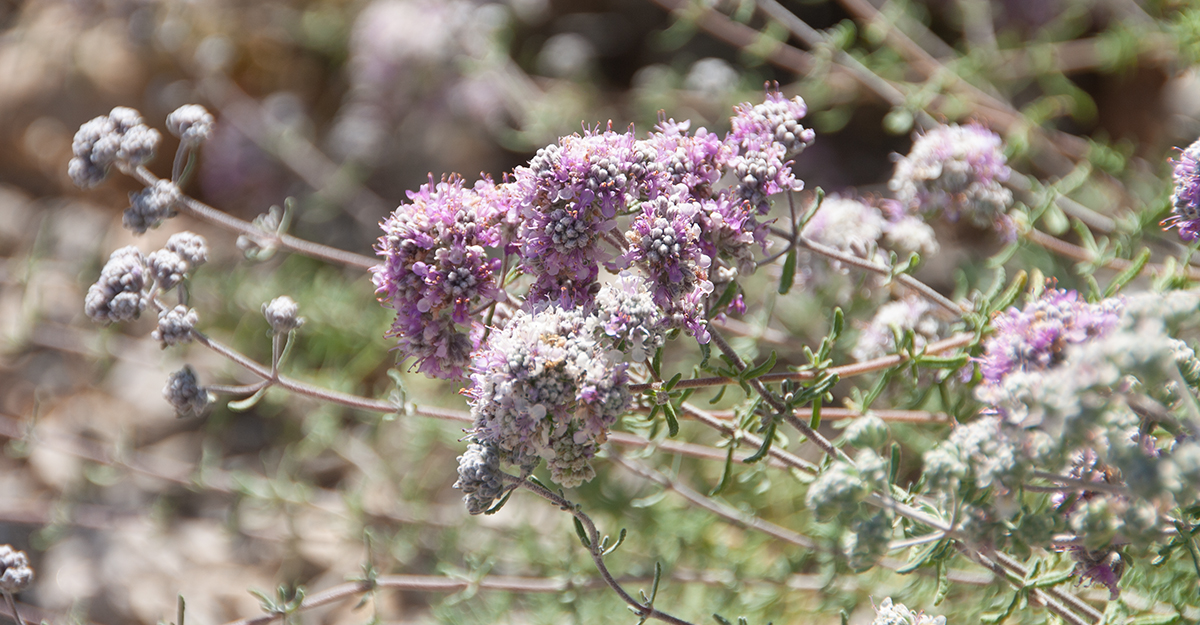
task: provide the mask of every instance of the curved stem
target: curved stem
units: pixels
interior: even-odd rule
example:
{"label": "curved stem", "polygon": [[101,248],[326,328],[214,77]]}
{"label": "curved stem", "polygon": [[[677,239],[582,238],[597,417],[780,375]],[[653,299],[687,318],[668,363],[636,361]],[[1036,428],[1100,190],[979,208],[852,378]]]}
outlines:
{"label": "curved stem", "polygon": [[[361,269],[370,269],[379,263],[374,258],[315,243],[289,235],[265,231],[244,220],[239,219],[190,197],[185,195],[177,205],[181,211],[199,219],[237,233],[264,240],[270,241],[279,246],[310,257]],[[140,183],[151,188],[160,180],[142,165],[134,170],[126,172]]]}
{"label": "curved stem", "polygon": [[675,625],[691,625],[689,622],[654,608],[652,604],[642,604],[626,592],[611,574],[604,563],[599,532],[589,516],[584,513],[573,503],[561,496],[527,479],[501,473],[505,481],[530,491],[557,505],[561,509],[570,513],[583,525],[590,544],[587,548],[598,570],[605,581],[623,601],[631,607],[639,617],[644,619],[653,618]]}
{"label": "curved stem", "polygon": [[[1030,241],[1054,253],[1086,263],[1097,263],[1098,259],[1093,253],[1086,249],[1035,229],[1031,229],[1023,235]],[[1103,266],[1112,270],[1121,271],[1127,269],[1133,265],[1132,261],[1120,258],[1114,258],[1104,262]],[[1187,278],[1194,281],[1200,281],[1200,268],[1189,266],[1185,267],[1176,267],[1176,271],[1184,271]],[[1165,268],[1162,264],[1147,263],[1142,270],[1150,269],[1162,272]]]}

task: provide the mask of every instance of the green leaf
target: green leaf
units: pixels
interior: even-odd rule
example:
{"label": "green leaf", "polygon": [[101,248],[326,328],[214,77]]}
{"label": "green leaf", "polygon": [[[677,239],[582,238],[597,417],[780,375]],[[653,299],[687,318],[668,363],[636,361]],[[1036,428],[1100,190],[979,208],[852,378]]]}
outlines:
{"label": "green leaf", "polygon": [[591,550],[591,542],[588,537],[585,529],[581,521],[577,517],[572,517],[575,530],[582,543],[587,549]]}
{"label": "green leaf", "polygon": [[768,422],[765,430],[763,434],[763,442],[758,451],[743,461],[746,464],[754,464],[766,458],[772,445],[777,425],[777,419],[771,418]]}
{"label": "green leaf", "polygon": [[490,508],[482,513],[485,515],[492,515],[496,513],[507,503],[511,496],[514,491],[513,490],[509,490],[500,501]]}
{"label": "green leaf", "polygon": [[227,406],[231,411],[238,412],[243,412],[252,408],[260,401],[265,394],[267,387],[263,387],[246,399],[228,402]]}
{"label": "green leaf", "polygon": [[661,562],[656,561],[652,586],[647,604],[652,605],[655,601],[661,580],[662,570]]}
{"label": "green leaf", "polygon": [[900,458],[901,448],[898,442],[892,442],[890,450],[890,457],[889,480],[889,484],[895,484],[900,466],[901,456]]}
{"label": "green leaf", "polygon": [[1158,614],[1147,614],[1136,617],[1129,621],[1129,625],[1170,625],[1179,621],[1181,617],[1179,613],[1160,613]]}
{"label": "green leaf", "polygon": [[722,386],[714,397],[707,402],[711,405],[715,405],[722,399],[728,386]]}
{"label": "green leaf", "polygon": [[1026,286],[1028,278],[1028,274],[1022,269],[1008,287],[998,298],[991,302],[989,308],[993,311],[997,311],[1007,309],[1016,299]]}
{"label": "green leaf", "polygon": [[682,373],[677,373],[666,383],[663,386],[663,390],[669,392],[678,384],[682,377]]}
{"label": "green leaf", "polygon": [[939,551],[943,541],[939,541],[929,544],[920,549],[915,555],[911,557],[909,563],[895,570],[899,574],[908,574],[918,569],[927,564],[930,559]]}
{"label": "green leaf", "polygon": [[780,282],[778,289],[778,294],[787,294],[793,285],[794,281],[797,262],[797,248],[793,245],[786,257],[782,270]]}
{"label": "green leaf", "polygon": [[962,354],[957,356],[949,356],[945,357],[937,356],[921,356],[915,360],[916,364],[925,367],[937,369],[944,369],[955,370],[960,369],[969,362],[970,358],[967,354]]}
{"label": "green leaf", "polygon": [[664,348],[660,346],[656,351],[651,363],[651,369],[656,375],[660,373],[662,364]]}
{"label": "green leaf", "polygon": [[810,422],[810,426],[814,431],[819,428],[821,420],[821,397],[814,398]]}
{"label": "green leaf", "polygon": [[1032,587],[1039,588],[1054,586],[1070,579],[1074,573],[1074,569],[1068,569],[1066,570],[1049,572],[1032,579],[1027,585]]}
{"label": "green leaf", "polygon": [[721,625],[734,625],[730,621],[718,614],[715,613],[711,616]]}
{"label": "green leaf", "polygon": [[755,379],[770,372],[775,366],[777,359],[777,353],[773,350],[765,362],[755,367],[747,369],[740,377],[741,380],[746,381]]}
{"label": "green leaf", "polygon": [[1143,248],[1136,258],[1133,260],[1131,265],[1117,275],[1113,279],[1104,292],[1104,297],[1108,298],[1114,295],[1130,281],[1139,275],[1144,268],[1150,257],[1151,253],[1148,248]]}
{"label": "green leaf", "polygon": [[728,445],[725,463],[721,478],[718,483],[709,494],[710,497],[717,496],[723,492],[731,481],[732,477],[734,454],[736,444],[736,440],[731,440]]}
{"label": "green leaf", "polygon": [[623,527],[620,532],[619,536],[616,542],[610,547],[605,550],[601,555],[606,556],[616,551],[617,548],[622,545],[625,540],[627,536],[627,530]]}
{"label": "green leaf", "polygon": [[677,436],[679,432],[679,424],[675,409],[672,403],[668,401],[667,403],[663,404],[663,410],[667,424],[669,436],[673,438]]}

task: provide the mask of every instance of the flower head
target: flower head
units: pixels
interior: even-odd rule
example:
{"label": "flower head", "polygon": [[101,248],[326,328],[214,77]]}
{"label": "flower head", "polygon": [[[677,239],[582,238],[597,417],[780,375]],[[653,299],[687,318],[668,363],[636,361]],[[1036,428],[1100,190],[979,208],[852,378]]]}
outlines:
{"label": "flower head", "polygon": [[89,288],[85,301],[85,311],[88,317],[97,322],[107,324],[118,321],[127,321],[136,319],[149,303],[147,290],[152,276],[148,268],[146,259],[136,247],[128,246],[114,251],[105,265],[98,280]]}
{"label": "flower head", "polygon": [[196,104],[188,104],[180,107],[168,115],[166,122],[168,130],[173,135],[180,138],[183,143],[196,146],[210,138],[213,132],[214,118],[203,106]]}
{"label": "flower head", "polygon": [[471,318],[472,310],[487,301],[495,301],[503,297],[495,279],[501,260],[488,257],[486,247],[498,245],[500,209],[484,201],[473,189],[463,187],[461,178],[430,182],[415,192],[409,192],[410,203],[403,204],[382,224],[385,234],[379,240],[375,251],[384,260],[372,270],[379,299],[398,313],[389,335],[399,338],[399,348],[405,355],[414,357],[421,371],[437,377],[459,378],[465,371],[482,326]]}
{"label": "flower head", "polygon": [[135,193],[129,193],[130,207],[125,210],[123,217],[123,223],[124,227],[138,234],[144,234],[148,229],[158,227],[163,221],[176,215],[175,206],[181,199],[181,191],[172,181],[160,179],[152,186]]}
{"label": "flower head", "polygon": [[262,312],[270,327],[272,334],[284,334],[297,329],[302,326],[305,320],[298,316],[298,304],[291,298],[285,295],[276,298],[262,306]]}
{"label": "flower head", "polygon": [[1181,239],[1190,242],[1200,238],[1200,139],[1181,152],[1178,160],[1174,162],[1173,178],[1175,186],[1172,198],[1172,216],[1162,222],[1171,227],[1178,227]]}
{"label": "flower head", "polygon": [[708,269],[712,259],[702,251],[699,242],[702,230],[698,219],[703,206],[697,202],[680,202],[677,197],[660,196],[642,204],[642,211],[635,219],[626,235],[630,247],[623,258],[641,269],[649,276],[654,300],[677,325],[687,327],[693,334],[704,326],[704,303],[715,288],[708,278]]}
{"label": "flower head", "polygon": [[464,501],[470,514],[475,515],[482,513],[491,508],[493,502],[503,494],[503,484],[500,474],[500,459],[494,445],[471,442],[464,454],[458,457],[458,478],[453,487],[464,492]]}
{"label": "flower head", "polygon": [[532,312],[518,311],[503,329],[494,332],[473,363],[469,396],[475,423],[471,436],[480,444],[493,445],[502,461],[530,471],[542,458],[548,461],[553,480],[570,488],[590,479],[593,474],[588,462],[628,403],[626,363],[619,361],[616,354],[594,338],[599,320],[582,309],[566,309],[554,304],[537,304]]}
{"label": "flower head", "polygon": [[198,320],[198,315],[195,310],[182,305],[169,309],[165,309],[160,312],[158,318],[158,325],[152,336],[155,340],[159,340],[163,349],[173,345],[190,342],[193,338],[192,331]]}
{"label": "flower head", "polygon": [[944,215],[953,221],[963,217],[978,226],[995,228],[1010,238],[1015,235],[1015,227],[1007,212],[1012,202],[1012,192],[1001,185],[1012,174],[1002,150],[1002,142],[999,136],[979,124],[940,126],[916,138],[909,154],[899,159],[889,187],[906,207],[930,215]]}
{"label": "flower head", "polygon": [[68,167],[68,173],[78,187],[91,188],[101,183],[107,176],[112,165],[116,164],[126,167],[136,167],[150,160],[161,140],[160,132],[145,126],[139,112],[131,108],[117,106],[106,116],[97,117],[83,124],[75,135],[72,146],[73,156]]}
{"label": "flower head", "polygon": [[213,402],[213,397],[205,388],[199,385],[197,377],[193,369],[186,364],[182,369],[171,374],[167,384],[163,390],[163,395],[174,408],[178,417],[198,416],[202,414],[209,404]]}
{"label": "flower head", "polygon": [[33,571],[29,564],[28,558],[25,552],[13,549],[10,544],[0,545],[0,591],[11,595],[22,591],[29,587],[33,579]]}

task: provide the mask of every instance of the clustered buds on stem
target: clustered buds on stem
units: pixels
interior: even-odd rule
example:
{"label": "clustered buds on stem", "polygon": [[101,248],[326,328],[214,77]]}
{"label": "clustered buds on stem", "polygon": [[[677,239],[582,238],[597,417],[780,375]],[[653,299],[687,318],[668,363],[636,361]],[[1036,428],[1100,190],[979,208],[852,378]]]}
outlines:
{"label": "clustered buds on stem", "polygon": [[262,306],[262,312],[270,327],[272,334],[285,334],[301,327],[305,321],[303,317],[298,317],[298,304],[288,296],[281,296]]}
{"label": "clustered buds on stem", "polygon": [[116,107],[106,116],[97,117],[82,125],[74,138],[72,148],[74,156],[69,163],[68,173],[76,185],[85,189],[97,186],[106,179],[113,164],[125,168],[135,168],[151,159],[161,140],[160,132],[145,125],[138,111],[127,107]]}
{"label": "clustered buds on stem", "polygon": [[25,552],[16,550],[9,545],[0,545],[0,591],[11,595],[25,590],[32,582],[34,573],[29,564],[28,558]]}

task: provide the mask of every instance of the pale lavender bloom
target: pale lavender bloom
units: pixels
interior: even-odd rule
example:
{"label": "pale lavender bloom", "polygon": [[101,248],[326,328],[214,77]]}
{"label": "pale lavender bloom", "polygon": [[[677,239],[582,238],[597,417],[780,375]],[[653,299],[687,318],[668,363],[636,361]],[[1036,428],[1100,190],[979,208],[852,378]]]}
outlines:
{"label": "pale lavender bloom", "polygon": [[189,264],[176,252],[166,249],[159,249],[148,255],[146,260],[148,269],[155,280],[158,288],[168,290],[173,288],[183,281],[190,268]]}
{"label": "pale lavender bloom", "polygon": [[893,602],[892,598],[887,597],[876,608],[877,615],[870,625],[946,625],[946,616],[933,616],[911,610],[903,604]]}
{"label": "pale lavender bloom", "polygon": [[475,421],[472,436],[480,444],[493,445],[502,460],[530,472],[542,458],[547,460],[554,481],[571,488],[593,477],[589,461],[629,402],[627,364],[594,337],[598,320],[581,309],[565,309],[545,302],[534,307],[533,312],[518,311],[502,330],[494,331],[472,364],[471,387],[467,392]]}
{"label": "pale lavender bloom", "polygon": [[690,121],[678,122],[672,119],[661,118],[654,131],[647,139],[635,142],[631,174],[645,178],[645,196],[652,198],[662,194],[678,194],[680,185],[686,189],[686,193],[693,198],[702,199],[710,197],[713,193],[713,187],[720,178],[724,165],[734,154],[734,148],[726,144],[716,135],[702,127],[689,135]]}
{"label": "pale lavender bloom", "polygon": [[794,176],[789,158],[797,154],[814,141],[816,135],[812,129],[805,128],[798,122],[807,114],[807,107],[801,98],[786,99],[776,90],[769,90],[763,103],[751,106],[748,102],[735,107],[735,116],[731,118],[731,130],[724,141],[738,151],[727,163],[735,179],[734,193],[764,214],[771,208],[766,198],[774,194],[803,188],[803,183]]}
{"label": "pale lavender bloom", "polygon": [[1178,160],[1174,164],[1173,178],[1175,187],[1172,197],[1173,215],[1163,221],[1162,226],[1177,227],[1182,240],[1190,242],[1200,238],[1200,139],[1181,152]]}
{"label": "pale lavender bloom", "polygon": [[919,351],[927,344],[937,339],[939,324],[936,318],[931,314],[932,306],[926,299],[915,296],[909,296],[902,299],[886,303],[879,308],[869,324],[860,334],[853,352],[855,359],[863,361],[895,353],[896,349],[895,336],[911,330],[914,334],[914,349]]}
{"label": "pale lavender bloom", "polygon": [[628,353],[635,363],[647,360],[650,353],[664,344],[665,323],[660,310],[649,290],[650,286],[645,279],[628,272],[622,272],[618,277],[602,286],[596,298],[596,317],[599,331],[611,341],[614,346]]}
{"label": "pale lavender bloom", "polygon": [[157,227],[165,220],[175,216],[175,206],[181,199],[181,191],[172,181],[159,179],[152,188],[151,186],[138,192],[129,194],[130,202],[130,207],[126,209],[123,215],[123,226],[128,229],[138,234],[144,234],[148,229]]}
{"label": "pale lavender bloom", "polygon": [[416,192],[409,192],[410,203],[403,204],[382,224],[385,234],[379,240],[375,250],[384,260],[371,270],[379,299],[398,313],[389,335],[399,338],[399,348],[405,355],[414,357],[419,370],[436,377],[462,378],[481,328],[478,321],[471,319],[471,311],[485,302],[503,299],[495,274],[500,266],[499,258],[489,258],[485,247],[494,247],[499,244],[498,224],[502,216],[499,208],[487,202],[474,190],[465,188],[457,177],[435,183],[432,178]]}
{"label": "pale lavender bloom", "polygon": [[889,187],[906,207],[931,216],[944,215],[953,221],[964,217],[975,225],[993,228],[1009,239],[1015,237],[1015,226],[1007,211],[1012,202],[1012,193],[1001,184],[1011,176],[1011,169],[1007,166],[1000,137],[980,124],[940,126],[916,138],[908,155],[899,159]]}
{"label": "pale lavender bloom", "polygon": [[632,131],[617,134],[610,128],[602,132],[593,131],[561,138],[559,143],[540,149],[527,166],[516,168],[515,179],[520,194],[517,203],[521,218],[520,249],[526,272],[537,279],[529,294],[531,301],[560,301],[573,305],[591,303],[600,265],[613,259],[603,245],[605,235],[616,234],[616,214],[625,208],[636,181],[633,175],[634,138]]}
{"label": "pale lavender bloom", "polygon": [[146,291],[152,277],[146,263],[146,259],[136,247],[128,246],[114,251],[105,265],[98,280],[89,288],[85,301],[85,311],[88,317],[99,323],[107,324],[117,321],[127,321],[136,319],[145,308],[148,302]]}
{"label": "pale lavender bloom", "polygon": [[262,306],[262,312],[268,323],[273,334],[284,334],[297,329],[302,326],[305,320],[298,316],[298,304],[291,298],[285,295],[276,298]]}
{"label": "pale lavender bloom", "polygon": [[196,104],[185,104],[168,115],[166,122],[168,130],[173,135],[180,138],[182,143],[192,146],[199,145],[211,137],[213,132],[214,118],[203,106]]}
{"label": "pale lavender bloom", "polygon": [[169,309],[165,309],[159,312],[157,329],[152,332],[152,336],[155,340],[159,340],[163,349],[178,344],[191,342],[193,338],[192,332],[198,320],[198,315],[195,310],[182,305]]}
{"label": "pale lavender bloom", "polygon": [[194,371],[190,366],[185,365],[182,369],[171,374],[167,384],[163,391],[163,395],[174,408],[178,417],[200,416],[213,400],[211,394],[203,387],[198,384],[198,380]]}
{"label": "pale lavender bloom", "polygon": [[491,508],[494,501],[503,495],[503,483],[500,470],[500,457],[497,453],[494,445],[471,442],[464,454],[458,457],[458,478],[453,487],[462,491],[469,514],[476,515],[484,512]]}
{"label": "pale lavender bloom", "polygon": [[173,251],[186,261],[193,269],[207,262],[208,249],[206,241],[203,236],[187,231],[172,234],[164,247],[168,250]]}
{"label": "pale lavender bloom", "polygon": [[0,545],[0,590],[11,595],[18,593],[28,588],[32,582],[34,573],[29,564],[28,558],[25,552],[13,549],[11,545]]}
{"label": "pale lavender bloom", "polygon": [[699,242],[702,230],[699,224],[700,202],[680,202],[678,197],[660,196],[642,204],[642,212],[635,218],[626,237],[630,245],[624,256],[624,260],[644,270],[650,279],[654,301],[663,309],[669,319],[676,320],[679,326],[686,327],[693,333],[704,324],[704,302],[714,289],[707,272],[712,259],[702,252]]}
{"label": "pale lavender bloom", "polygon": [[77,186],[88,188],[98,185],[106,178],[112,165],[117,164],[128,167],[136,167],[151,159],[162,138],[158,131],[147,127],[136,110],[125,107],[116,107],[106,116],[101,116],[84,123],[74,137],[72,148],[73,156],[69,164],[68,173]]}
{"label": "pale lavender bloom", "polygon": [[984,343],[984,354],[980,359],[984,386],[997,384],[1011,372],[1044,370],[1057,362],[1067,345],[1081,343],[1105,333],[1117,325],[1122,307],[1121,299],[1112,298],[1092,305],[1081,300],[1076,292],[1057,289],[1047,289],[1040,298],[1027,304],[1023,309],[1010,308],[994,317],[992,325],[994,332]]}
{"label": "pale lavender bloom", "polygon": [[1118,583],[1125,569],[1125,562],[1117,548],[1108,548],[1095,551],[1090,551],[1084,547],[1076,547],[1070,549],[1072,557],[1076,562],[1072,574],[1092,584],[1097,584],[1105,587],[1110,593],[1110,600],[1115,600],[1119,597],[1120,591]]}

